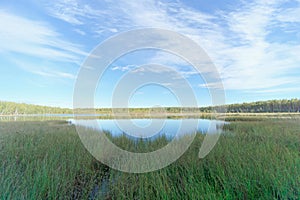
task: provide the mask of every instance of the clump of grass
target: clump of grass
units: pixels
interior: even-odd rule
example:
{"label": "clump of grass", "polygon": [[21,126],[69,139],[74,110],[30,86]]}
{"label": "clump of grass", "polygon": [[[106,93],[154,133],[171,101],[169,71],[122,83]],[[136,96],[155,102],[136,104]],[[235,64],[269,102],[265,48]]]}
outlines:
{"label": "clump of grass", "polygon": [[[147,199],[300,199],[300,124],[298,120],[276,119],[270,120],[243,122],[235,122],[225,125],[224,131],[215,147],[205,159],[199,159],[198,154],[204,135],[198,134],[186,153],[170,166],[154,172],[142,174],[134,174],[124,173],[111,169],[94,159],[83,146],[73,126],[69,126],[61,123],[47,122],[0,122],[0,136],[1,162],[0,170],[1,199],[8,199]],[[133,141],[125,137],[111,137],[112,142],[127,150],[137,152],[150,152],[167,144],[167,138],[158,138],[152,142],[143,140]]]}
{"label": "clump of grass", "polygon": [[197,158],[198,149],[201,144],[202,136],[197,138],[186,153],[178,160],[167,168],[147,174],[121,174],[121,179],[112,189],[112,193],[115,199],[120,199],[125,196],[132,198],[149,199],[152,197],[159,199],[298,199],[300,195],[300,156],[299,152],[300,148],[300,126],[298,121],[288,120],[279,121],[274,119],[273,121],[253,122],[239,122],[226,125],[225,132],[221,137],[218,144],[206,158],[201,160]]}
{"label": "clump of grass", "polygon": [[83,198],[88,197],[90,189],[94,186],[96,177],[102,174],[101,170],[95,170],[93,166],[95,160],[86,150],[83,146],[73,126],[62,125],[61,121],[57,123],[51,122],[6,122],[0,124],[1,129],[0,133],[1,148],[1,152],[0,156],[2,161],[0,170],[1,199],[64,199],[74,197],[79,197]]}

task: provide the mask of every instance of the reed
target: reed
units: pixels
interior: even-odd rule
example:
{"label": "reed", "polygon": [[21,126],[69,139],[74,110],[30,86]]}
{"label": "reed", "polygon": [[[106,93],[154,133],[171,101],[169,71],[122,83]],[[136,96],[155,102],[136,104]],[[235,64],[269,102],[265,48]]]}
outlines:
{"label": "reed", "polygon": [[[83,146],[76,132],[74,127],[59,121],[31,122],[0,122],[0,157],[1,161],[0,170],[0,189],[1,199],[300,199],[300,124],[298,119],[268,119],[256,121],[242,121],[225,124],[224,131],[215,147],[205,159],[198,159],[198,151],[204,136],[199,133],[187,152],[171,165],[163,169],[151,173],[139,174],[124,173],[111,169],[94,159]],[[166,145],[168,141],[164,136],[153,141],[140,140],[134,142],[126,136],[114,137],[110,136],[112,142],[129,151],[144,152],[152,151]]]}

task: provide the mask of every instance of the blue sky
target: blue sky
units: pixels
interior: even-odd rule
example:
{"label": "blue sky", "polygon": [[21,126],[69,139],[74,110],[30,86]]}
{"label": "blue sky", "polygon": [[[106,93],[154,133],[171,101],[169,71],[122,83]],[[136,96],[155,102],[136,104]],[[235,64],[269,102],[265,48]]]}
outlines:
{"label": "blue sky", "polygon": [[[300,48],[300,0],[260,0],[256,1],[220,0],[211,1],[199,0],[178,1],[164,0],[143,1],[107,0],[98,1],[94,0],[64,0],[50,1],[38,0],[18,1],[0,1],[0,100],[66,107],[72,107],[74,84],[81,65],[92,50],[99,44],[110,37],[122,32],[138,28],[163,28],[181,33],[198,43],[206,52],[214,63],[220,74],[226,94],[226,103],[245,102],[260,100],[290,98],[300,98],[300,58],[299,54]],[[199,106],[211,104],[208,88],[203,87],[204,83],[200,76],[182,59],[166,52],[149,50],[144,50],[126,55],[114,61],[101,80],[95,93],[95,105],[99,107],[110,107],[113,90],[121,76],[130,71],[135,70],[141,65],[149,63],[158,63],[173,67],[187,79],[195,92]],[[130,106],[136,107],[160,105],[165,106],[173,106],[180,105],[173,94],[169,91],[167,86],[148,85],[137,90],[129,101]],[[170,72],[160,70],[161,77]]]}

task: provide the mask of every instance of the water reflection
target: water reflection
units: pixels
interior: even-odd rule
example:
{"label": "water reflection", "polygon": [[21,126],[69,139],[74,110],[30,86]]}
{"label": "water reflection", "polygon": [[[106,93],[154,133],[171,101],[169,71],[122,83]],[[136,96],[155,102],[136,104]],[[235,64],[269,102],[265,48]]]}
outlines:
{"label": "water reflection", "polygon": [[104,131],[110,132],[111,136],[119,136],[124,134],[132,138],[154,138],[163,135],[168,138],[179,137],[185,134],[196,133],[194,132],[213,134],[211,133],[216,133],[221,129],[219,129],[224,123],[223,121],[203,119],[154,119],[161,123],[152,123],[152,119],[120,119],[116,120],[112,119],[93,119],[88,120],[84,119],[68,119],[69,123],[85,127],[103,132]]}

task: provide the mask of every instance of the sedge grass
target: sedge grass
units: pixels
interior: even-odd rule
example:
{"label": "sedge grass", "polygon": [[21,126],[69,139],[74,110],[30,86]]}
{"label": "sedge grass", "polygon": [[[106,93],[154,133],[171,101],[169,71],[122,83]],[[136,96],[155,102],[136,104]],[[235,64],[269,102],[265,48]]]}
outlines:
{"label": "sedge grass", "polygon": [[[224,132],[215,147],[206,158],[200,160],[197,156],[204,135],[198,134],[186,153],[170,166],[154,172],[142,174],[133,174],[120,172],[109,168],[94,159],[83,146],[73,126],[67,125],[61,122],[0,122],[0,157],[1,161],[0,172],[0,191],[1,199],[300,199],[300,124],[298,120],[281,119],[245,122],[235,122],[225,125]],[[167,143],[166,138],[159,138],[151,144],[141,140],[137,144],[125,137],[110,138],[115,143],[128,150],[136,149],[140,152],[147,152],[163,146]],[[137,145],[134,149],[131,145]]]}

